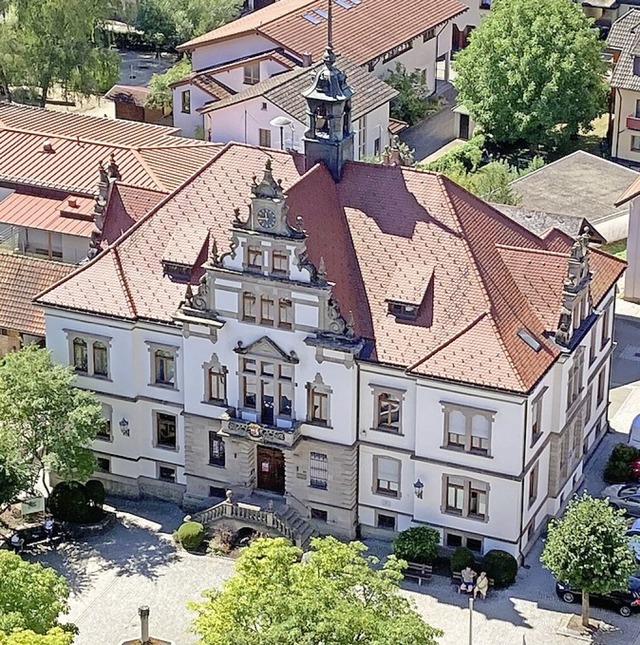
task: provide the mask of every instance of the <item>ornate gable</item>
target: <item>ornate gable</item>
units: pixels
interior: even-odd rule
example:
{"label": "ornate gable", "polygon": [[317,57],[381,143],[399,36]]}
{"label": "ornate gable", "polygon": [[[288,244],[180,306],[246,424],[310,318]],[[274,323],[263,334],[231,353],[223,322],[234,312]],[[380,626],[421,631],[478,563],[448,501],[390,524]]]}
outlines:
{"label": "ornate gable", "polygon": [[259,356],[264,358],[268,358],[293,364],[297,364],[299,360],[297,356],[293,351],[288,354],[283,350],[272,340],[266,336],[263,337],[247,346],[244,346],[240,340],[237,346],[234,350],[237,354],[243,355],[248,354],[252,356]]}

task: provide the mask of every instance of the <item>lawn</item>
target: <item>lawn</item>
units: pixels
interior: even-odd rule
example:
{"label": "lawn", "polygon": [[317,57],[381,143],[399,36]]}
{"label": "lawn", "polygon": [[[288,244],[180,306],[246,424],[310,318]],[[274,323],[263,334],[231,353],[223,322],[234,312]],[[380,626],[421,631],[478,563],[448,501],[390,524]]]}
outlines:
{"label": "lawn", "polygon": [[601,246],[600,249],[621,259],[626,261],[627,257],[627,239],[625,239],[609,243]]}

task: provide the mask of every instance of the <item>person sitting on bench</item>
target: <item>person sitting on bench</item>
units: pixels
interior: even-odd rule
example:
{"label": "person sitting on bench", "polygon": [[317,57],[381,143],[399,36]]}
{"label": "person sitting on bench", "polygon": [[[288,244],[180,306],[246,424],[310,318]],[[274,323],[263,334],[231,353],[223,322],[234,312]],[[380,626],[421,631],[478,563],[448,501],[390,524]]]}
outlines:
{"label": "person sitting on bench", "polygon": [[476,599],[478,594],[480,594],[483,600],[486,599],[486,595],[489,587],[489,579],[484,571],[479,574],[473,593],[474,599]]}
{"label": "person sitting on bench", "polygon": [[474,586],[474,580],[478,573],[472,570],[470,566],[466,566],[461,572],[461,578],[462,582],[459,588],[459,592],[472,593]]}
{"label": "person sitting on bench", "polygon": [[25,543],[25,539],[17,532],[12,535],[10,539],[10,543],[16,554],[17,553],[21,553],[24,549]]}

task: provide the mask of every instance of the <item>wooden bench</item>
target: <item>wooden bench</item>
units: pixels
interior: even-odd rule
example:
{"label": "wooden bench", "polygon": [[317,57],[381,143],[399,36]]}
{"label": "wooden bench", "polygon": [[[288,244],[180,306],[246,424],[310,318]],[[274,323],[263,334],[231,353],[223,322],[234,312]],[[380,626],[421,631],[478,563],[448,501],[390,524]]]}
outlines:
{"label": "wooden bench", "polygon": [[[462,583],[462,579],[461,572],[453,572],[451,579],[451,584],[457,586],[459,594],[460,592],[460,586]],[[487,590],[487,594],[494,585],[494,579],[488,578],[489,585]],[[474,581],[475,586],[475,582],[476,578]]]}
{"label": "wooden bench", "polygon": [[417,580],[419,586],[421,586],[423,581],[431,578],[433,571],[432,565],[423,564],[412,562],[407,563],[407,568],[404,573],[404,577]]}

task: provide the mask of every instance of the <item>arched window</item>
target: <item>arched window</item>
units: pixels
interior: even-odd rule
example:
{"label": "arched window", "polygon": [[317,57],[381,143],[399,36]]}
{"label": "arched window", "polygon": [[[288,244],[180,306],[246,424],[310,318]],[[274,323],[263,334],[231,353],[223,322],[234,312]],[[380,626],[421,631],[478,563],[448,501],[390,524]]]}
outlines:
{"label": "arched window", "polygon": [[93,344],[93,352],[94,374],[100,376],[108,376],[108,360],[107,347],[104,343],[95,341]]}
{"label": "arched window", "polygon": [[73,358],[75,370],[78,372],[88,373],[88,358],[87,345],[86,341],[80,338],[74,338],[73,343]]}

